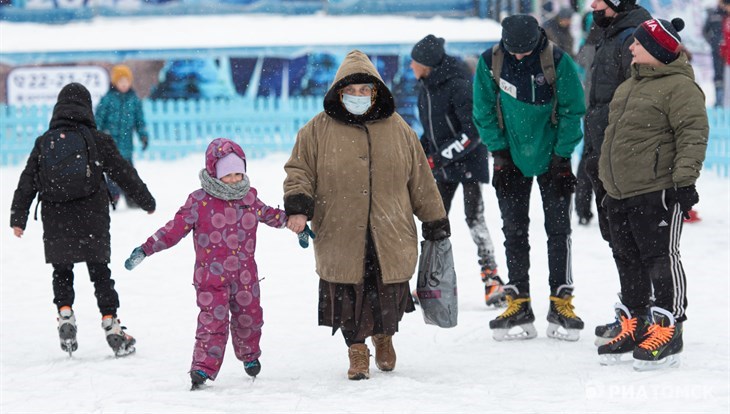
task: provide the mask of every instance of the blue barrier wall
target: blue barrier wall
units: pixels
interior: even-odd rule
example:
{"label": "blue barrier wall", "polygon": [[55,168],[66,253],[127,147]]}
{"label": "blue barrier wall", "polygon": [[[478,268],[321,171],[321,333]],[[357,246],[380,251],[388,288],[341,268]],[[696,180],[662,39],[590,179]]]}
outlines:
{"label": "blue barrier wall", "polygon": [[[171,160],[193,152],[204,151],[211,139],[218,137],[231,138],[243,146],[248,156],[256,158],[275,152],[288,152],[293,147],[297,131],[316,114],[322,111],[322,97],[290,97],[285,99],[270,97],[252,99],[241,97],[222,100],[144,100],[143,105],[150,135],[150,145],[147,151],[134,154],[138,159]],[[0,105],[0,166],[13,165],[25,162],[36,138],[47,129],[53,106],[33,107],[19,107]],[[730,177],[730,110],[709,107],[710,135],[704,168],[724,177]]]}

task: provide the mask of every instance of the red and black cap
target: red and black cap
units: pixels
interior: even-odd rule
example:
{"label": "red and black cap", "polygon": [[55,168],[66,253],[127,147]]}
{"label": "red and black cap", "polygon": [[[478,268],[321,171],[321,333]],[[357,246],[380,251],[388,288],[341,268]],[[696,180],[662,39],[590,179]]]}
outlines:
{"label": "red and black cap", "polygon": [[654,57],[661,62],[667,64],[677,59],[681,48],[681,38],[678,33],[685,27],[684,21],[680,18],[675,18],[671,22],[661,19],[653,19],[645,21],[635,30],[634,35],[635,39]]}

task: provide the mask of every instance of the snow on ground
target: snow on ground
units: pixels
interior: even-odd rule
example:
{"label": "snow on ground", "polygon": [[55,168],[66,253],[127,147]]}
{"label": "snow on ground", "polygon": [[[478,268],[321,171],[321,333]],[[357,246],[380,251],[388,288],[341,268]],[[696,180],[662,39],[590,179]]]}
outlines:
{"label": "snow on ground", "polygon": [[[23,239],[14,238],[9,227],[0,233],[0,413],[85,413],[89,412],[168,413],[257,413],[280,412],[323,413],[467,413],[502,412],[727,412],[730,408],[728,298],[730,294],[730,180],[707,173],[699,181],[701,223],[684,227],[682,254],[688,277],[689,306],[681,368],[659,372],[634,372],[630,364],[602,368],[598,363],[592,335],[593,326],[610,320],[619,285],[611,254],[599,235],[597,224],[573,229],[576,312],[586,321],[586,329],[577,344],[545,338],[548,299],[546,249],[539,198],[532,194],[532,288],[539,338],[526,342],[495,343],[487,324],[498,313],[484,307],[474,246],[463,218],[463,203],[458,192],[451,215],[456,268],[459,276],[460,305],[459,326],[447,330],[424,324],[420,310],[405,316],[394,342],[399,359],[395,372],[382,374],[372,364],[370,381],[347,381],[348,353],[340,334],[331,337],[329,329],[317,326],[317,284],[312,249],[302,250],[291,232],[260,226],[257,258],[260,271],[265,323],[262,341],[262,374],[252,383],[229,347],[219,378],[204,390],[190,393],[188,371],[191,359],[197,312],[192,284],[193,252],[190,237],[172,249],[149,258],[131,273],[121,265],[131,250],[171,218],[188,193],[198,187],[197,172],[203,165],[202,153],[174,162],[138,162],[138,169],[159,203],[154,215],[122,207],[112,218],[112,270],[121,298],[120,318],[138,340],[137,354],[116,360],[105,342],[86,267],[77,265],[76,300],[80,348],[71,359],[59,349],[51,285],[51,266],[44,263],[41,222],[30,221]],[[250,161],[250,176],[262,200],[273,205],[281,204],[285,153]],[[0,167],[0,218],[8,224],[11,199],[21,167]],[[503,241],[493,188],[485,187],[488,226],[498,247]],[[497,260],[504,266],[504,253],[500,246]]]}

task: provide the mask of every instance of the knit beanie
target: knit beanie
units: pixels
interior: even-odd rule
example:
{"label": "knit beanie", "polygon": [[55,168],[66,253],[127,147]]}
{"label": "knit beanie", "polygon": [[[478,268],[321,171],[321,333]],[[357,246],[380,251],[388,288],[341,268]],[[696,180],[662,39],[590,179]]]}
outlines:
{"label": "knit beanie", "polygon": [[538,22],[533,16],[520,14],[507,17],[502,22],[502,41],[505,48],[509,53],[518,54],[527,53],[535,49],[540,39],[540,32]]}
{"label": "knit beanie", "polygon": [[437,67],[442,61],[445,54],[444,46],[445,40],[442,38],[438,38],[431,34],[430,34],[414,45],[411,54],[412,59],[419,64],[429,67]]}
{"label": "knit beanie", "polygon": [[604,0],[607,6],[616,12],[619,13],[629,10],[636,4],[636,0]]}
{"label": "knit beanie", "polygon": [[684,28],[684,21],[680,18],[675,18],[671,22],[661,19],[652,19],[644,22],[634,31],[634,37],[651,55],[664,64],[668,64],[678,58],[681,44],[681,38],[678,33]]}
{"label": "knit beanie", "polygon": [[111,71],[111,80],[112,84],[116,85],[121,78],[125,77],[129,79],[130,83],[134,82],[133,81],[133,77],[131,69],[128,66],[119,64],[113,67]]}
{"label": "knit beanie", "polygon": [[236,153],[230,153],[217,161],[216,166],[216,178],[220,179],[225,176],[232,173],[239,173],[244,174],[246,170],[245,164],[244,160],[240,158]]}

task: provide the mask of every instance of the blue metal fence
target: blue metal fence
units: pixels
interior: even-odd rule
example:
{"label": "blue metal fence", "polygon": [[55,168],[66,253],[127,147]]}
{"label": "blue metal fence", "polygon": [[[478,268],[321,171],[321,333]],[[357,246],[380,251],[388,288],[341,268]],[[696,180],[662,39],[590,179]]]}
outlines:
{"label": "blue metal fence", "polygon": [[[253,99],[240,97],[222,100],[170,100],[142,101],[150,135],[150,145],[147,151],[134,154],[138,159],[169,160],[204,150],[212,139],[218,137],[230,138],[241,144],[249,157],[258,158],[270,153],[291,151],[298,130],[316,114],[322,110],[322,97],[261,98]],[[33,107],[20,107],[0,105],[0,166],[14,165],[25,161],[36,138],[47,129],[53,106]],[[718,108],[708,108],[710,135],[704,168],[724,177],[730,177],[730,110]]]}

